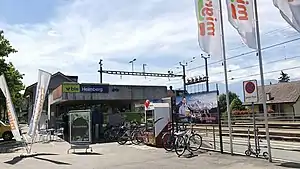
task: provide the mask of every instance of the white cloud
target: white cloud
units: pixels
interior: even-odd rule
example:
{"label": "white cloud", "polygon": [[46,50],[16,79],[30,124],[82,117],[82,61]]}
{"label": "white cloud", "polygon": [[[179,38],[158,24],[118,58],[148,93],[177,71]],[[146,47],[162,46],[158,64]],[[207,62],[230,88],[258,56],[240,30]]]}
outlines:
{"label": "white cloud", "polygon": [[[0,28],[5,29],[5,34],[19,52],[9,57],[19,70],[26,74],[24,81],[27,86],[36,81],[37,69],[41,68],[54,73],[58,71],[71,75],[78,75],[81,82],[99,82],[99,76],[97,72],[99,59],[103,59],[104,68],[116,70],[130,70],[131,66],[127,62],[133,58],[138,58],[135,64],[136,70],[141,70],[143,64],[138,60],[151,61],[147,69],[156,72],[167,72],[171,67],[174,72],[178,71],[174,66],[177,62],[190,59],[194,56],[199,56],[201,52],[197,46],[197,30],[194,11],[194,1],[155,0],[149,1],[125,1],[76,0],[62,6],[57,7],[55,16],[43,22],[32,25],[21,24],[17,25],[10,25],[0,19]],[[282,30],[288,27],[270,0],[259,1],[260,18],[262,39],[268,39],[265,45],[284,40],[284,36],[295,32],[290,30]],[[171,85],[180,86],[181,82],[180,78],[174,79],[167,79],[136,77],[120,77],[104,75],[104,82],[123,84],[142,84]],[[241,45],[241,41],[236,31],[228,24],[225,7],[224,9],[225,27],[227,49],[231,49]],[[224,81],[223,66],[219,63],[210,66],[209,71],[211,75],[210,81]],[[248,61],[249,56],[244,56],[245,60],[238,62],[232,60],[228,61],[228,70],[242,68],[246,65],[256,64],[257,60]],[[251,69],[247,69],[228,73],[229,78],[254,74],[258,72],[258,67]],[[299,64],[299,60],[271,65],[264,69],[267,71]],[[204,75],[204,67],[187,72],[188,76]],[[235,55],[250,50],[244,47],[237,50],[228,50],[228,54]],[[193,62],[187,68],[195,67],[203,64],[203,59],[198,58]],[[153,52],[162,58],[153,60],[152,55],[142,56]],[[294,77],[299,77],[295,70],[288,70],[289,74]],[[266,74],[266,78],[277,78],[278,74]],[[165,55],[173,55],[174,59],[165,60]],[[263,34],[275,29],[279,29],[273,33]],[[287,51],[294,50],[287,46]],[[165,63],[164,67],[156,66]],[[277,47],[271,51],[278,50],[282,53]],[[265,52],[264,56],[269,54]]]}

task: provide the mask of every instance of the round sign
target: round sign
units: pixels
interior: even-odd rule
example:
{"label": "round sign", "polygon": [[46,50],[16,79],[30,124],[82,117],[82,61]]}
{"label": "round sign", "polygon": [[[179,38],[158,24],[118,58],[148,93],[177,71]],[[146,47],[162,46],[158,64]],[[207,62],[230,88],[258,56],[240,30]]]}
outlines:
{"label": "round sign", "polygon": [[245,91],[250,94],[254,92],[255,90],[255,84],[252,82],[247,82],[245,86]]}

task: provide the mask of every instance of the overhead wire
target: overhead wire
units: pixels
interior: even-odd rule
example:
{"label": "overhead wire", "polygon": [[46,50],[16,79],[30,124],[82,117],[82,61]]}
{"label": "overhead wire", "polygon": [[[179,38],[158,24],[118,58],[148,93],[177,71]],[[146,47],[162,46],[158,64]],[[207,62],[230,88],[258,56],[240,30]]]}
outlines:
{"label": "overhead wire", "polygon": [[[264,35],[274,34],[275,32],[279,32],[292,28],[291,26],[285,26],[287,27],[279,28],[275,29],[264,33],[261,34]],[[242,48],[247,47],[247,46],[243,44],[234,48],[228,49],[225,51],[231,51]],[[207,64],[210,65],[222,62],[224,60],[221,60]],[[199,66],[194,69],[200,68],[206,66],[204,65],[200,66]],[[178,65],[178,63],[175,63],[172,67],[176,65]],[[176,74],[182,73],[182,71],[178,72]],[[188,69],[187,71],[189,71]],[[228,58],[227,59],[228,61]]]}
{"label": "overhead wire", "polygon": [[[297,38],[281,42],[271,45],[262,48],[262,50],[265,50],[282,45],[288,43],[295,41],[300,40],[300,37]],[[246,55],[248,55],[252,53],[254,53],[257,51],[248,51],[250,52],[245,52],[240,54],[229,57],[225,60],[230,60],[236,58],[242,57]],[[264,35],[273,34],[276,32],[292,28],[289,26],[288,26],[284,28],[280,28],[264,33]],[[235,69],[230,71],[229,69],[229,73],[230,72],[253,67],[255,67],[258,65],[253,65],[247,67]],[[186,70],[187,72],[193,70],[200,68],[205,67],[205,65],[200,65],[202,66],[197,66]],[[241,45],[241,46],[234,48],[226,50],[228,51],[235,50],[241,48],[246,47],[245,45]],[[208,64],[208,66],[211,65],[223,62],[223,60],[217,60],[219,61],[212,62]],[[170,83],[174,81],[178,81],[182,80],[181,78],[179,79],[169,79],[169,82],[167,83]],[[150,78],[147,80],[153,81],[161,78]],[[278,62],[279,60],[278,60],[276,61],[272,61],[265,64],[268,64]],[[194,56],[192,60],[189,62],[193,62],[197,56]],[[173,73],[175,74],[178,74],[183,72],[181,71],[177,72]],[[178,63],[177,63],[172,66],[172,67],[178,65]],[[289,59],[293,59],[291,58],[286,58]],[[279,59],[281,60],[285,60],[283,59]],[[147,67],[148,69],[150,68],[148,67]],[[220,71],[219,73],[221,73]]]}
{"label": "overhead wire", "polygon": [[[261,34],[263,35],[266,36],[264,35],[269,35],[269,34],[282,31],[292,28],[291,26],[287,26],[283,28],[278,28],[271,31],[269,31]],[[226,50],[229,51],[230,51],[239,49],[247,47],[244,43],[243,45],[238,46],[234,48],[230,48]]]}
{"label": "overhead wire", "polygon": [[[267,46],[262,48],[262,50],[266,50],[272,48],[285,44],[299,40],[300,40],[300,37],[299,37],[297,38],[296,38],[288,40],[271,45]],[[264,63],[264,65],[270,64],[286,60],[290,60],[292,59],[299,58],[300,56],[295,56],[291,57],[275,60],[268,62]],[[228,60],[241,57],[252,53],[254,53],[257,51],[251,51],[247,52],[233,56],[227,58],[226,60]],[[263,73],[265,74],[268,74],[277,72],[282,70],[291,70],[300,68],[300,66],[296,66],[296,67],[280,69],[281,70],[275,70],[267,72]],[[240,68],[230,70],[227,72],[232,72],[244,69],[248,69],[251,68],[256,67],[259,65],[257,64],[253,65]],[[260,74],[253,74],[251,75],[244,76],[228,79],[230,80],[234,80],[244,78],[251,76],[256,76]],[[267,33],[265,34],[273,33],[279,30],[284,30],[292,28],[289,25],[287,28],[274,30]],[[201,65],[193,68],[187,69],[187,71],[190,71],[198,68],[205,67],[205,65]],[[223,62],[223,60],[219,60],[208,64],[208,65],[212,65],[218,63]],[[293,35],[286,38],[288,38],[296,36],[300,36],[297,34],[295,35]],[[219,72],[217,73],[213,73],[216,74],[222,73],[224,72]],[[182,71],[178,72],[176,73],[181,73]],[[182,79],[180,79],[175,80],[178,81]],[[212,82],[210,83],[214,83],[216,82]],[[222,82],[221,80],[220,82]]]}
{"label": "overhead wire", "polygon": [[[279,46],[285,44],[299,40],[300,40],[300,37],[293,39],[271,45],[264,47],[261,49],[262,51],[268,49]],[[226,60],[230,60],[236,58],[242,57],[249,54],[256,53],[256,51],[248,51],[250,52],[245,52],[241,54],[235,55],[227,58]],[[205,65],[200,65],[202,66],[199,66],[188,69],[186,70],[189,71],[194,70],[200,68],[205,67]],[[209,63],[208,66],[211,65],[218,63],[219,63],[223,62],[223,58],[222,60],[220,60],[213,62]]]}
{"label": "overhead wire", "polygon": [[[293,59],[300,58],[300,54],[299,56],[295,56],[284,58],[271,61],[263,63],[263,65],[266,65],[279,62],[287,60],[291,60]],[[234,69],[231,69],[226,72],[230,73],[236,71],[247,69],[257,67],[260,65],[258,64],[254,64],[256,65],[252,65],[238,68]],[[225,72],[221,71],[223,72],[210,73],[210,77],[212,75],[222,74]]]}
{"label": "overhead wire", "polygon": [[[277,73],[280,71],[284,71],[298,69],[300,68],[300,66],[294,66],[294,67],[279,69],[270,71],[264,72],[264,75],[268,74]],[[241,79],[249,77],[258,76],[261,74],[257,73],[255,74],[251,74],[246,76],[242,76],[234,78],[234,77],[228,80],[234,80]]]}
{"label": "overhead wire", "polygon": [[[284,71],[288,70],[299,69],[300,67],[300,66],[297,66],[289,68],[285,68],[269,71],[268,71],[263,74],[267,74],[276,73],[280,71]],[[294,57],[283,58],[285,59],[280,59],[268,62],[263,64],[264,65],[265,65],[278,62],[285,60],[291,60],[297,58],[299,58],[300,56],[292,56]],[[235,77],[230,78],[229,80],[234,80],[250,77],[261,75],[258,73],[256,74],[251,74],[243,76]],[[257,67],[259,65],[252,65],[250,66],[246,66],[248,67],[234,69],[230,71],[227,72],[230,72],[240,70],[247,68]],[[222,82],[225,80],[221,80],[217,81],[213,81],[209,83],[212,83]],[[172,82],[177,81],[181,81],[181,79],[177,79]],[[219,72],[222,73],[224,72]]]}

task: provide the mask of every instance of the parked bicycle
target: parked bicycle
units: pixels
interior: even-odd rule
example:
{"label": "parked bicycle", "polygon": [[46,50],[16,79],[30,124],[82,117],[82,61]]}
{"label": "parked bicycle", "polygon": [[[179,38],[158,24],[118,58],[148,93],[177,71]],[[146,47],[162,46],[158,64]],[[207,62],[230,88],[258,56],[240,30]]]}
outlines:
{"label": "parked bicycle", "polygon": [[194,128],[193,130],[193,125],[191,122],[191,128],[185,131],[182,131],[174,134],[176,138],[174,148],[175,146],[175,151],[179,158],[181,156],[186,152],[184,151],[188,150],[192,155],[193,153],[193,152],[198,150],[201,148],[202,144],[202,138],[199,134],[195,133]]}
{"label": "parked bicycle", "polygon": [[118,137],[120,130],[120,126],[109,126],[105,129],[104,134],[105,143],[106,142],[116,141],[118,138]]}
{"label": "parked bicycle", "polygon": [[145,139],[146,133],[145,135],[146,129],[146,128],[144,124],[141,124],[141,125],[135,128],[132,132],[131,136],[131,140],[133,144],[137,145],[145,143]]}
{"label": "parked bicycle", "polygon": [[162,139],[163,148],[167,151],[170,152],[168,151],[173,151],[174,149],[175,142],[176,138],[175,132],[173,132],[173,128],[172,123],[171,121],[168,125],[168,130],[167,132],[163,134]]}
{"label": "parked bicycle", "polygon": [[132,137],[132,133],[136,130],[138,125],[134,122],[130,122],[130,124],[128,126],[124,125],[123,124],[120,128],[119,134],[118,132],[118,137],[117,141],[120,145],[124,145],[125,144],[129,141],[132,141],[130,142],[134,143]]}

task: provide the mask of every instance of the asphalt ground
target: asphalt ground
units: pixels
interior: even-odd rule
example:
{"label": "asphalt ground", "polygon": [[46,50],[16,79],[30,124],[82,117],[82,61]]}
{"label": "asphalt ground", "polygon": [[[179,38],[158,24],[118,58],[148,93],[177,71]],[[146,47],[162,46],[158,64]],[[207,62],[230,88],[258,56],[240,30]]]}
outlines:
{"label": "asphalt ground", "polygon": [[72,153],[68,154],[67,151],[71,146],[65,142],[52,142],[48,143],[35,143],[32,148],[33,152],[30,156],[20,157],[21,154],[26,155],[26,151],[23,149],[0,154],[0,169],[51,169],[56,168],[85,169],[197,169],[201,168],[206,169],[263,169],[300,168],[300,164],[288,162],[284,162],[270,163],[266,160],[248,157],[238,156],[234,156],[212,152],[202,150],[196,153],[196,156],[192,156],[186,155],[182,157],[178,158],[174,152],[167,153],[164,149],[160,149],[142,145],[141,146],[127,145],[122,146],[115,143],[100,144],[90,145],[93,149],[93,153],[84,154],[84,150],[76,150],[75,154]]}

